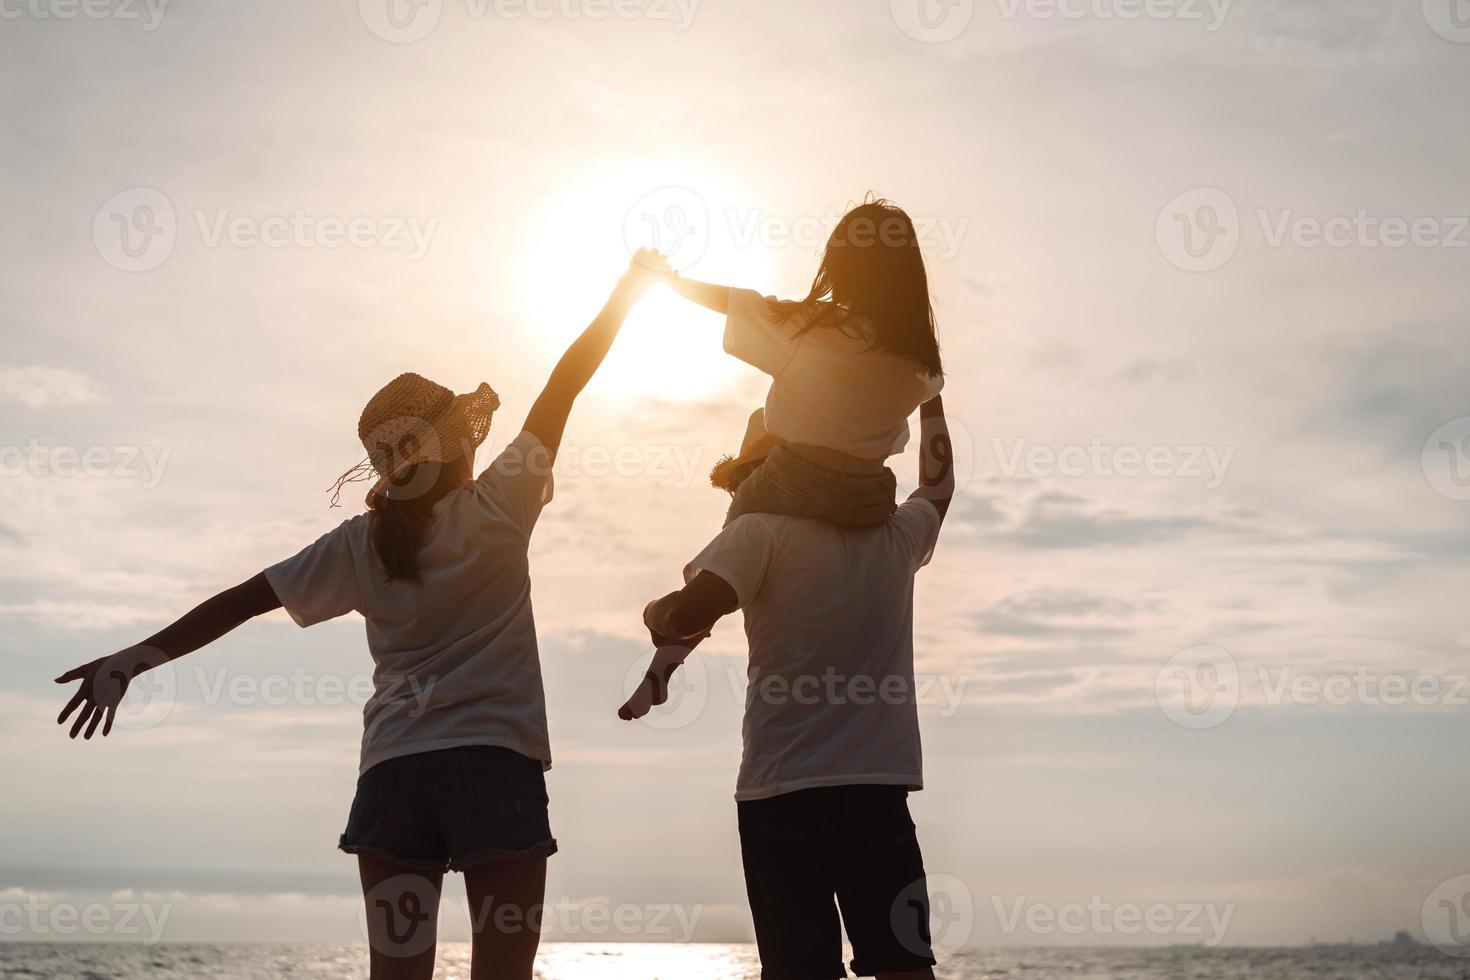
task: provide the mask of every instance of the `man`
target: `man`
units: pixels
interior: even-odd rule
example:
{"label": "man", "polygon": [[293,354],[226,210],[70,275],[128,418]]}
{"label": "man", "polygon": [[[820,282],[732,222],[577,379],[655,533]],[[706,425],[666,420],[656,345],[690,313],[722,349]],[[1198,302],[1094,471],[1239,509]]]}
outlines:
{"label": "man", "polygon": [[722,616],[743,608],[750,653],[742,757],[736,792],[744,869],[765,980],[815,980],[844,977],[838,907],[853,948],[855,975],[906,980],[933,978],[924,869],[906,797],[922,787],[921,749],[914,692],[912,603],[914,575],[931,557],[954,488],[951,447],[939,396],[921,406],[920,487],[883,525],[853,530],[806,518],[757,514],[738,516],[685,568],[686,587],[649,604],[644,616],[658,650],[642,690],[619,713],[629,719],[666,699],[668,677]]}

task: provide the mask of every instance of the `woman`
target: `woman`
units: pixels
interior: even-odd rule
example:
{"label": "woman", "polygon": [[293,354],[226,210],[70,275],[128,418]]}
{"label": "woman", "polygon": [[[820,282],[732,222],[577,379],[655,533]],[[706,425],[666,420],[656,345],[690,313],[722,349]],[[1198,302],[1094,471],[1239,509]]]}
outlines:
{"label": "woman", "polygon": [[69,735],[107,735],[129,682],[144,671],[191,653],[253,618],[282,606],[303,628],[356,610],[364,616],[374,669],[374,693],[365,707],[360,778],[340,848],[357,855],[368,920],[372,978],[428,978],[433,972],[438,901],[445,870],[464,872],[474,934],[472,978],[531,978],[539,936],[547,857],[557,849],[548,822],[544,774],[550,759],[527,564],[528,538],[552,489],[551,468],[573,402],[602,363],[634,301],[668,269],[661,255],[641,250],[598,316],[562,357],[513,442],[478,478],[472,479],[474,451],[485,438],[499,397],[486,385],[460,396],[415,374],[403,374],[372,397],[358,424],[367,458],[337,483],[376,478],[367,496],[368,513],[349,519],[295,556],[208,600],[143,643],[66,672],[57,681],[82,683],[57,720],[62,724],[80,707]]}

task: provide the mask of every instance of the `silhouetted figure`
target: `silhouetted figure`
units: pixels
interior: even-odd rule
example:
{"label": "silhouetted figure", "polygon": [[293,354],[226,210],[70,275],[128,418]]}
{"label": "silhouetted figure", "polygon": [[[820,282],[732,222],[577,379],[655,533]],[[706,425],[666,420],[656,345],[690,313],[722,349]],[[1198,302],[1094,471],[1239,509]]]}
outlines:
{"label": "silhouetted figure", "polygon": [[367,916],[373,978],[428,978],[433,972],[438,904],[445,870],[464,872],[474,932],[472,978],[530,978],[539,939],[547,857],[557,849],[549,827],[544,772],[551,762],[528,572],[527,547],[539,514],[552,495],[551,469],[573,402],[601,365],[635,300],[668,269],[658,253],[639,252],[598,316],[561,358],[514,441],[476,478],[473,454],[486,436],[499,399],[487,384],[463,396],[414,374],[400,375],[371,398],[358,423],[367,458],[338,480],[333,502],[347,483],[371,478],[367,513],[347,520],[298,554],[208,600],[141,644],[66,672],[56,681],[82,683],[57,720],[76,715],[69,734],[108,734],[129,682],[143,672],[203,647],[251,618],[282,606],[303,627],[356,611],[364,616],[374,665],[374,693],[365,707],[360,775],[341,849],[357,854]]}
{"label": "silhouetted figure", "polygon": [[933,978],[928,896],[922,858],[905,797],[923,785],[913,666],[913,587],[915,574],[931,557],[954,487],[951,446],[939,396],[921,406],[921,486],[880,525],[852,529],[809,518],[754,513],[738,516],[685,568],[685,587],[649,604],[644,617],[658,651],[642,692],[622,707],[621,717],[635,717],[666,698],[668,675],[724,614],[743,608],[750,656],[743,728],[744,746],[736,793],[745,874],[765,980],[809,980],[844,976],[838,907],[854,951],[853,972],[891,978]]}

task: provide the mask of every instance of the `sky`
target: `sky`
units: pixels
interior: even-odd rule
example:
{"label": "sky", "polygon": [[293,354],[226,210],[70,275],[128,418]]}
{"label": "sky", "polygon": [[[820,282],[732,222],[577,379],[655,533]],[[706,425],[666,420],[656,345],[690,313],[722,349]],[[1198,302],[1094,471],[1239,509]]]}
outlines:
{"label": "sky", "polygon": [[[0,939],[360,939],[355,867],[334,848],[352,797],[368,658],[360,619],[298,630],[281,612],[252,623],[162,675],[107,741],[69,742],[52,721],[64,700],[52,676],[140,640],[206,597],[289,555],[362,507],[357,492],[331,511],[325,488],[361,455],[353,427],[364,400],[398,372],[412,369],[462,391],[488,380],[503,397],[482,461],[511,438],[563,346],[587,323],[636,246],[660,246],[691,276],[801,297],[835,217],[871,192],[902,204],[920,225],[940,331],[961,484],[935,558],[916,583],[916,638],[927,787],[911,799],[946,947],[970,944],[1274,944],[1463,935],[1470,922],[1470,775],[1462,761],[1470,724],[1470,399],[1470,194],[1470,8],[1461,0],[811,0],[335,0],[329,3],[0,0],[1,157],[0,642],[9,681],[0,695]],[[653,293],[576,409],[530,557],[552,736],[552,936],[606,940],[748,941],[733,800],[745,652],[737,615],[701,648],[670,708],[635,725],[614,716],[648,652],[637,614],[718,528],[725,500],[703,480],[765,393],[761,376],[720,354],[718,317]],[[912,487],[913,452],[892,462]]]}

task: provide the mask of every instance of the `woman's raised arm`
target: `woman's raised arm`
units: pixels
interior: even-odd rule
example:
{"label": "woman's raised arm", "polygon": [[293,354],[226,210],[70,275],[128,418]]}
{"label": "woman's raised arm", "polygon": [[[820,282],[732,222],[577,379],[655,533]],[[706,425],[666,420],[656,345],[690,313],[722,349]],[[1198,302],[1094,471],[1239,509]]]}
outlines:
{"label": "woman's raised arm", "polygon": [[651,285],[667,276],[670,268],[663,256],[652,250],[640,249],[613,290],[601,312],[570,346],[553,370],[542,392],[532,406],[523,427],[537,438],[554,459],[573,403],[602,364],[633,305]]}
{"label": "woman's raised arm", "polygon": [[57,723],[62,724],[80,705],[81,709],[70,731],[70,737],[74,739],[85,726],[85,738],[90,739],[101,721],[103,737],[110,733],[114,717],[132,679],[151,669],[190,653],[214,641],[251,619],[280,607],[281,603],[262,572],[253,577],[204,601],[172,624],[137,645],[77,667],[54,679],[59,685],[80,680],[81,686],[58,716]]}

